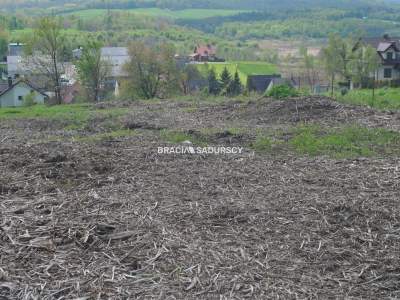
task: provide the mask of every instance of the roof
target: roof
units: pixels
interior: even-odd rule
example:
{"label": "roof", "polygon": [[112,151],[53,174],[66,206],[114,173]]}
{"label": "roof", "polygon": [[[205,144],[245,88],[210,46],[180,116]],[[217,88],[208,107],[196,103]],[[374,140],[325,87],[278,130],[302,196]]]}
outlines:
{"label": "roof", "polygon": [[398,49],[400,49],[400,37],[395,37],[383,36],[385,37],[381,37],[363,38],[362,40],[364,43],[369,45],[372,47],[377,49],[377,51],[382,52],[386,51],[392,45]]}
{"label": "roof", "polygon": [[384,52],[390,48],[390,47],[394,47],[395,49],[399,49],[396,46],[396,42],[382,42],[378,44],[377,51],[380,52]]}
{"label": "roof", "polygon": [[8,88],[8,83],[0,83],[0,93],[1,93]]}
{"label": "roof", "polygon": [[19,80],[6,89],[0,93],[0,97],[4,95],[5,94],[10,91],[17,86],[22,83],[24,83],[30,87],[32,89],[46,97],[48,97],[48,95],[47,95],[31,84],[29,81],[25,80]]}
{"label": "roof", "polygon": [[278,77],[276,78],[274,78],[270,81],[272,81],[274,85],[287,85],[292,86],[293,84],[290,79]]}
{"label": "roof", "polygon": [[249,75],[248,78],[248,86],[250,90],[253,90],[259,92],[265,92],[266,90],[269,86],[272,81],[274,81],[275,85],[277,83],[273,80],[281,79],[281,75],[275,74],[271,75]]}
{"label": "roof", "polygon": [[217,51],[216,47],[211,45],[200,45],[195,48],[195,54],[198,54],[202,56],[211,56],[216,55],[216,51]]}

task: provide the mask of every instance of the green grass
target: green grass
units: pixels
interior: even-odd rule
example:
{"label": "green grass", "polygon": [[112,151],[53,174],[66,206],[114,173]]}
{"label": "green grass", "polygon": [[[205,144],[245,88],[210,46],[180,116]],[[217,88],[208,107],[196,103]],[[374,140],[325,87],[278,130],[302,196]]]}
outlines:
{"label": "green grass", "polygon": [[265,136],[258,136],[255,141],[251,146],[254,150],[261,152],[266,151],[270,151],[272,148],[273,143],[269,137]]}
{"label": "green grass", "polygon": [[314,156],[319,155],[326,155],[337,158],[377,156],[383,156],[400,153],[400,134],[395,132],[380,128],[369,128],[354,126],[346,127],[335,129],[323,129],[316,126],[301,126],[294,131],[294,135],[289,142],[290,147],[298,153]]}
{"label": "green grass", "polygon": [[[288,133],[281,132],[277,134],[275,133],[273,139],[271,134],[259,134],[255,140],[251,145],[251,148],[259,152],[272,152],[281,150],[309,156],[327,156],[338,159],[362,157],[377,157],[396,156],[400,155],[400,133],[381,128],[368,128],[357,126],[345,126],[338,128],[328,128],[316,126],[303,125],[293,129]],[[283,142],[282,138],[283,135],[290,137]]]}
{"label": "green grass", "polygon": [[226,66],[229,72],[233,75],[237,69],[240,79],[244,86],[247,82],[247,77],[250,75],[269,75],[277,73],[277,67],[269,63],[263,62],[258,62],[236,61],[230,62],[196,64],[199,71],[205,76],[210,68],[214,68],[217,74],[220,75],[223,71]]}
{"label": "green grass", "polygon": [[[244,12],[248,12],[248,10],[236,10],[214,9],[195,9],[173,10],[164,9],[156,8],[139,8],[135,9],[129,9],[125,10],[117,9],[113,9],[112,12],[128,12],[134,14],[145,16],[158,17],[165,17],[173,19],[202,19],[211,17],[222,16],[230,16],[238,14]],[[67,14],[70,15],[74,15],[79,17],[83,19],[87,19],[104,16],[108,11],[104,9],[87,9]]]}
{"label": "green grass", "polygon": [[96,142],[104,140],[116,139],[126,137],[133,136],[137,134],[138,133],[134,130],[124,129],[121,129],[113,131],[87,136],[80,136],[74,137],[74,140],[80,142]]}
{"label": "green grass", "polygon": [[72,104],[70,105],[57,105],[51,106],[39,105],[35,105],[31,107],[1,108],[0,109],[0,121],[3,119],[42,119],[62,121],[66,123],[65,128],[71,130],[80,129],[84,127],[90,119],[99,116],[109,119],[117,118],[126,114],[128,110],[125,108],[119,108],[97,109],[89,104]]}
{"label": "green grass", "polygon": [[192,136],[183,132],[166,130],[162,130],[160,133],[161,138],[168,142],[173,143],[181,143],[185,141],[192,141]]}
{"label": "green grass", "polygon": [[354,90],[348,92],[347,94],[343,96],[336,92],[335,98],[342,103],[358,105],[364,105],[379,109],[391,109],[395,110],[400,109],[400,88],[381,88],[376,90],[375,91],[375,99],[373,99],[372,94],[372,90],[368,89]]}
{"label": "green grass", "polygon": [[75,104],[71,105],[60,105],[50,106],[40,105],[36,105],[29,107],[2,108],[0,110],[0,118],[34,118],[57,119],[65,118],[68,119],[84,119],[87,115],[89,111],[89,105],[83,104]]}

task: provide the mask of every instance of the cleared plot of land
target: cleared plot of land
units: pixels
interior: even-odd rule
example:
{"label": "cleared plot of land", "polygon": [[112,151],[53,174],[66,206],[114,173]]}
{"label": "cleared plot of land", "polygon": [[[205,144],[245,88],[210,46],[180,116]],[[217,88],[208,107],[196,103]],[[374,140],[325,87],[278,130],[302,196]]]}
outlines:
{"label": "cleared plot of land", "polygon": [[[119,9],[114,9],[110,12],[128,12],[133,14],[156,17],[165,17],[173,19],[202,19],[211,17],[222,16],[230,16],[238,14],[244,12],[249,12],[242,10],[235,10],[213,9],[195,9],[173,10],[154,8],[140,8],[136,9],[129,9],[125,10]],[[103,9],[90,9],[74,12],[68,14],[78,16],[82,18],[87,18],[100,17],[106,15],[107,10]]]}
{"label": "cleared plot of land", "polygon": [[261,62],[232,61],[230,62],[226,62],[206,63],[196,64],[201,73],[207,74],[208,70],[214,68],[217,74],[220,75],[223,71],[226,66],[229,72],[233,75],[237,70],[239,74],[242,84],[246,84],[248,75],[269,75],[277,73],[277,67],[269,63]]}
{"label": "cleared plot of land", "polygon": [[302,58],[298,50],[302,47],[306,47],[310,55],[318,56],[323,45],[325,45],[325,42],[321,40],[315,40],[311,39],[305,40],[283,40],[270,39],[266,40],[255,40],[259,45],[261,49],[275,50],[279,56],[279,57],[284,58],[290,56],[296,58]]}
{"label": "cleared plot of land", "polygon": [[[330,298],[382,299],[400,297],[399,275],[400,185],[398,144],[400,133],[400,114],[341,104],[322,98],[301,98],[284,101],[240,99],[215,101],[155,101],[131,103],[112,103],[84,106],[0,110],[0,296],[13,299],[32,297],[44,299],[62,298],[71,299],[86,297],[102,299],[149,298],[205,299]],[[188,138],[197,145],[244,146],[244,153],[239,155],[159,155],[156,147],[178,145]],[[311,152],[298,143],[307,139],[313,141],[317,152]],[[358,152],[353,146],[371,151]],[[340,160],[333,154],[342,153]]]}

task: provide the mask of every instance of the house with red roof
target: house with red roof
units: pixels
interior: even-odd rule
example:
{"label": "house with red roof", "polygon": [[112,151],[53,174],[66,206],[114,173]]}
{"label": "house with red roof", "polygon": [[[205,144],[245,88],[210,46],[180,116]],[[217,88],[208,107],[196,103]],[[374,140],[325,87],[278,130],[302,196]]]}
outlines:
{"label": "house with red roof", "polygon": [[200,62],[204,62],[221,61],[216,57],[217,52],[217,48],[212,45],[208,44],[206,45],[199,45],[195,47],[194,52],[194,53],[190,55],[190,59],[191,61]]}

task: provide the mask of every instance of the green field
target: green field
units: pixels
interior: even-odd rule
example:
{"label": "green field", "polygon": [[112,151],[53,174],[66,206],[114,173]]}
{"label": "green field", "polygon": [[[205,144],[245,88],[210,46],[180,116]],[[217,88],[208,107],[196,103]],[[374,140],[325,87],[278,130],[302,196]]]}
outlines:
{"label": "green field", "polygon": [[[139,8],[137,9],[130,9],[126,10],[116,9],[110,10],[113,12],[127,12],[140,15],[156,17],[165,17],[173,19],[202,19],[211,17],[222,16],[230,16],[235,15],[242,12],[248,12],[244,10],[235,10],[213,9],[195,9],[173,10],[154,8]],[[83,19],[89,19],[95,17],[104,16],[108,10],[102,9],[89,9],[85,10],[77,11],[72,13],[68,13],[68,15],[74,15],[79,17]]]}
{"label": "green field", "polygon": [[254,62],[238,61],[236,62],[210,63],[198,64],[196,65],[199,71],[205,76],[210,68],[214,68],[217,74],[220,75],[224,69],[226,67],[231,74],[234,74],[237,70],[239,74],[242,84],[247,84],[247,77],[250,75],[269,75],[277,73],[277,67],[269,63],[263,62]]}
{"label": "green field", "polygon": [[356,125],[352,126],[341,126],[332,128],[315,125],[301,125],[290,129],[290,138],[283,143],[281,138],[271,137],[262,135],[258,136],[251,146],[255,150],[259,152],[270,152],[279,149],[285,149],[301,155],[316,156],[324,155],[338,159],[360,157],[399,155],[400,135],[398,132],[392,131],[382,128],[367,128]]}
{"label": "green field", "polygon": [[353,90],[348,92],[346,95],[341,95],[340,93],[336,93],[334,97],[339,101],[345,103],[359,105],[365,105],[376,108],[381,109],[400,109],[400,88],[380,88],[375,90],[375,98],[372,97],[372,90],[370,89]]}

